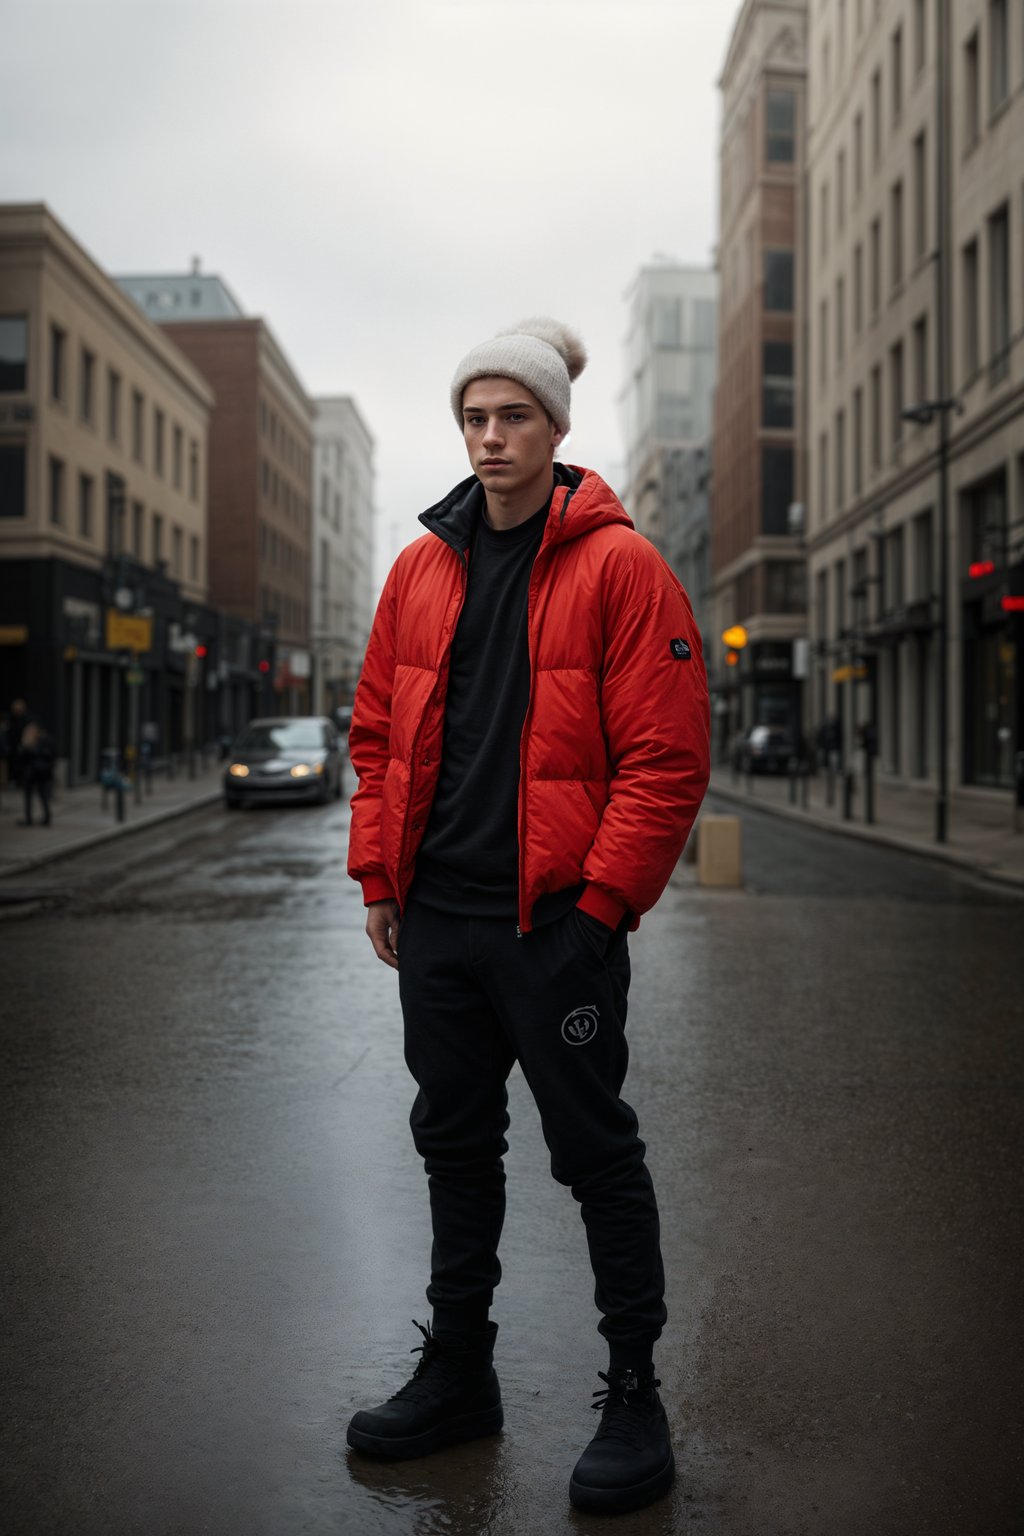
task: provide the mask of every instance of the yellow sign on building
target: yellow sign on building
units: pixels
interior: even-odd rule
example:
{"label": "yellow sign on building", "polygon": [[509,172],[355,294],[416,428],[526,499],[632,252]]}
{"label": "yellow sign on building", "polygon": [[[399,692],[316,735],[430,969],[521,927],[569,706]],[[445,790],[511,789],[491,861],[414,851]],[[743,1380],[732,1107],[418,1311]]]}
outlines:
{"label": "yellow sign on building", "polygon": [[114,609],[108,609],[106,613],[106,645],[109,650],[128,650],[138,653],[149,652],[152,647],[153,619],[147,616],[125,615]]}

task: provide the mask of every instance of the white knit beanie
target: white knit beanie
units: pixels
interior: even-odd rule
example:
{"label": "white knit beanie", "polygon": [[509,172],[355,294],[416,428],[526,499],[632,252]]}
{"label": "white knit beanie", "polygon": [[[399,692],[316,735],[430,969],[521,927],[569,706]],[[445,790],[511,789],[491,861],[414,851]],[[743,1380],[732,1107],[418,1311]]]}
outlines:
{"label": "white knit beanie", "polygon": [[485,377],[509,377],[525,386],[540,402],[564,434],[570,428],[570,386],[585,367],[587,355],[581,340],[566,326],[547,317],[528,319],[472,349],[459,364],[451,383],[451,405],[457,424],[462,427],[463,391],[472,380]]}

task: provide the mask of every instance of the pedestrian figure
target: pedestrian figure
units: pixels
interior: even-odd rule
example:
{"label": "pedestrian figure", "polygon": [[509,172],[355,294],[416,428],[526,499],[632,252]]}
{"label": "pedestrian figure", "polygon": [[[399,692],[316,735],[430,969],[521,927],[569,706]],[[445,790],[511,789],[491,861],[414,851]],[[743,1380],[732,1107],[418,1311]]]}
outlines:
{"label": "pedestrian figure", "polygon": [[18,697],[12,702],[8,721],[6,747],[8,759],[10,781],[15,784],[20,784],[21,768],[19,753],[22,734],[30,719],[25,700]]}
{"label": "pedestrian figure", "polygon": [[700,637],[680,582],[596,473],[553,460],[570,424],[570,384],[587,361],[580,341],[554,321],[534,321],[474,348],[455,370],[450,399],[474,472],[419,518],[428,532],[398,556],[380,599],[355,701],[349,752],[360,782],[353,798],[349,872],[362,883],[369,937],[379,959],[398,970],[407,1062],[418,1087],[410,1122],[428,1177],[433,1233],[428,1322],[414,1376],[391,1400],[352,1418],[347,1442],[364,1453],[400,1460],[500,1430],[503,1420],[489,1311],[500,1274],[497,1252],[503,1219],[508,1076],[517,1058],[537,1103],[554,1175],[581,1202],[608,1360],[600,1428],[571,1474],[570,1499],[581,1508],[614,1513],[647,1504],[667,1490],[675,1476],[671,1443],[652,1356],[666,1316],[657,1206],[634,1111],[619,1097],[626,1071],[627,935],[667,884],[705,792],[709,768],[709,713]]}
{"label": "pedestrian figure", "polygon": [[55,751],[53,740],[40,724],[31,720],[21,732],[18,758],[20,781],[23,789],[25,815],[23,825],[33,826],[32,811],[33,794],[38,794],[43,814],[42,825],[49,825],[51,821],[50,803]]}

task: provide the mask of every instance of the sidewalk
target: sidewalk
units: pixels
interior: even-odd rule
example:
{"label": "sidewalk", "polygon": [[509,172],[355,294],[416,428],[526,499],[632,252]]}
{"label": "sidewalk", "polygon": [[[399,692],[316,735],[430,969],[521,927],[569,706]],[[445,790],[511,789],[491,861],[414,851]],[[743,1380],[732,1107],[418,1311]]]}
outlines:
{"label": "sidewalk", "polygon": [[141,804],[136,804],[132,787],[124,795],[124,822],[117,822],[114,792],[107,793],[105,806],[103,792],[97,783],[69,790],[56,783],[50,826],[44,827],[38,824],[41,813],[37,798],[32,809],[35,825],[28,827],[17,825],[25,813],[21,791],[13,785],[5,785],[0,803],[0,879],[18,874],[115,837],[124,836],[217,801],[221,796],[222,763],[210,762],[205,771],[197,761],[195,779],[180,769],[173,780],[162,773],[153,775],[151,793],[144,790]]}
{"label": "sidewalk", "polygon": [[947,821],[947,843],[939,845],[935,840],[936,800],[934,789],[875,783],[874,824],[865,824],[864,781],[857,779],[851,821],[843,818],[841,779],[835,779],[834,805],[829,806],[827,776],[822,770],[806,779],[807,809],[802,809],[804,782],[796,783],[796,804],[791,804],[791,785],[787,776],[755,775],[747,780],[722,765],[713,770],[709,793],[736,806],[747,805],[845,835],[850,835],[967,868],[988,878],[1024,887],[1024,830],[1014,833],[1011,795],[965,791],[951,795]]}

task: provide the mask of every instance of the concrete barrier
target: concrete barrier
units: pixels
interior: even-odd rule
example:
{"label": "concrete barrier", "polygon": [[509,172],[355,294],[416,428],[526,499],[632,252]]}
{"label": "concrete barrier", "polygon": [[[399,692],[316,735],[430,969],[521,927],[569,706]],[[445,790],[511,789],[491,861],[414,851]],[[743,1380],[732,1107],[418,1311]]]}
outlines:
{"label": "concrete barrier", "polygon": [[738,887],[742,885],[741,833],[740,820],[737,816],[704,814],[699,819],[697,827],[697,872],[699,885],[713,887]]}

